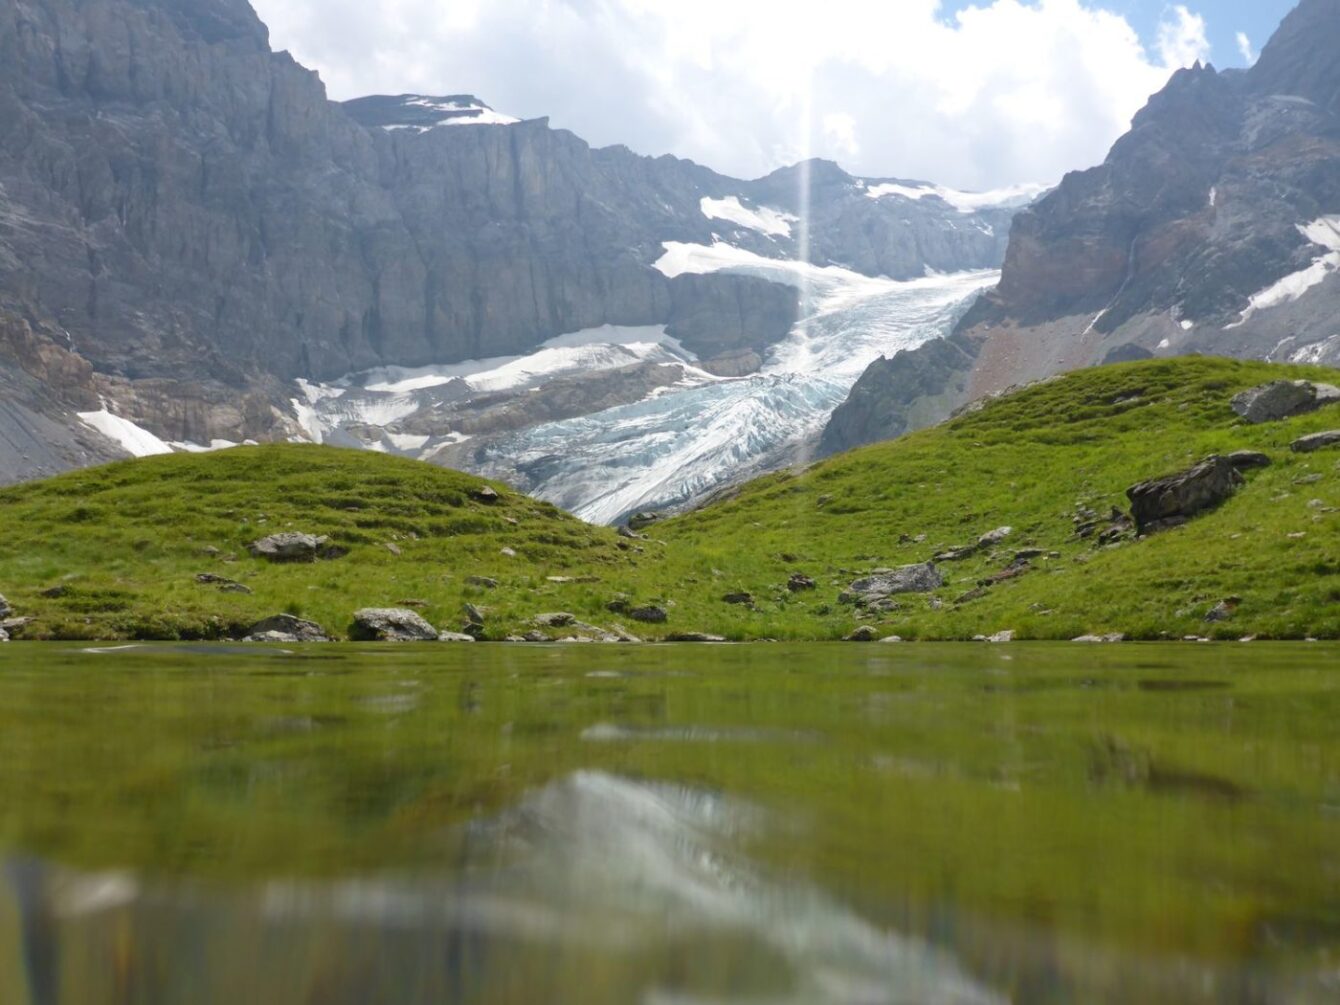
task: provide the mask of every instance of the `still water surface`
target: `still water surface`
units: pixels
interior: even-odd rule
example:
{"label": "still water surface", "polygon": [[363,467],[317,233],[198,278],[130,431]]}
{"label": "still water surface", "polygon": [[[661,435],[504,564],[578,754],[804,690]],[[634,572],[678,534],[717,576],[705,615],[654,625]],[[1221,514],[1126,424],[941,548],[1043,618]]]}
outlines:
{"label": "still water surface", "polygon": [[298,1003],[918,1003],[1332,1003],[1340,1000],[1340,650],[1332,646],[916,646],[259,648],[158,646],[100,650],[12,645],[0,649],[0,1002],[39,1005]]}

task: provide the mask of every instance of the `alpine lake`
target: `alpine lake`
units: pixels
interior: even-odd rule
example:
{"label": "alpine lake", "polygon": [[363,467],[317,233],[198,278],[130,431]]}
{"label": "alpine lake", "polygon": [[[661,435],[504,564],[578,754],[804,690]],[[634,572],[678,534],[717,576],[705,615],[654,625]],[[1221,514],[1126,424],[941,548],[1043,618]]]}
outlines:
{"label": "alpine lake", "polygon": [[13,644],[0,648],[0,1002],[27,1005],[526,1003],[852,1003],[1250,1003],[1300,1005],[1340,1002],[1340,647],[1330,644],[511,646],[97,646]]}

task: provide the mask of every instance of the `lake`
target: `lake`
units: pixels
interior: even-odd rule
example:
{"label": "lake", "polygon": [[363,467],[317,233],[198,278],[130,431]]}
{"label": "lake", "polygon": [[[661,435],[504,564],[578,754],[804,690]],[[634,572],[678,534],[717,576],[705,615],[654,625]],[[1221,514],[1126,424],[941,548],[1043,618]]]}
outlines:
{"label": "lake", "polygon": [[28,1005],[140,1003],[708,1003],[1332,1003],[1340,999],[1340,647],[1329,645],[436,646],[432,647],[49,646],[0,646],[0,1002]]}

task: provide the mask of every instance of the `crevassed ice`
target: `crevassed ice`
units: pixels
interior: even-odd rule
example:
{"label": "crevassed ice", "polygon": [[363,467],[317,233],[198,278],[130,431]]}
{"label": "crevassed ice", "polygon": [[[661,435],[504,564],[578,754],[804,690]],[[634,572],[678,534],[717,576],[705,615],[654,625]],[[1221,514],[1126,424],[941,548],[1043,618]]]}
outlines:
{"label": "crevassed ice", "polygon": [[1247,309],[1242,312],[1239,321],[1225,327],[1230,329],[1239,327],[1257,313],[1296,300],[1340,270],[1340,216],[1327,216],[1297,228],[1309,241],[1329,252],[1317,258],[1306,268],[1285,277],[1251,297]]}

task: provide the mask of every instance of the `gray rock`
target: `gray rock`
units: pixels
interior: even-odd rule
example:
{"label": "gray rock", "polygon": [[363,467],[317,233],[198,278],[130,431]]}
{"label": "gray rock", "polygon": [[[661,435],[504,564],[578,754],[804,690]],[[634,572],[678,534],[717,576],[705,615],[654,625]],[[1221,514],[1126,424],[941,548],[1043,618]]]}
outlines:
{"label": "gray rock", "polygon": [[463,606],[464,611],[471,623],[482,625],[486,623],[486,611],[467,601]]}
{"label": "gray rock", "polygon": [[248,547],[254,557],[266,559],[273,562],[313,562],[329,540],[326,536],[316,536],[299,532],[282,532],[252,542]]}
{"label": "gray rock", "polygon": [[630,530],[635,532],[643,530],[662,520],[662,515],[654,512],[639,512],[630,516],[627,521],[627,525]]}
{"label": "gray rock", "polygon": [[3,595],[0,595],[0,618],[8,617],[12,612],[12,608],[10,604]]}
{"label": "gray rock", "polygon": [[1232,620],[1242,599],[1236,597],[1232,597],[1219,602],[1207,613],[1204,619],[1205,623],[1218,623]]}
{"label": "gray rock", "polygon": [[675,643],[723,643],[727,641],[724,637],[705,633],[689,632],[687,633],[677,633],[667,636],[665,641]]}
{"label": "gray rock", "polygon": [[1014,641],[1016,633],[1012,630],[1005,630],[996,633],[986,638],[986,641],[990,643],[1009,643]]}
{"label": "gray rock", "polygon": [[797,573],[790,576],[787,585],[788,590],[793,593],[807,591],[816,589],[817,585],[814,579],[804,574]]}
{"label": "gray rock", "polygon": [[367,608],[355,612],[350,634],[353,641],[387,641],[392,642],[435,641],[439,634],[423,617],[411,610],[396,608]]}
{"label": "gray rock", "polygon": [[320,625],[288,614],[280,614],[265,619],[251,626],[247,634],[248,640],[255,640],[256,636],[273,634],[285,636],[278,641],[293,642],[327,642],[331,640]]}
{"label": "gray rock", "polygon": [[896,635],[892,635],[880,639],[879,642],[885,644],[895,644],[905,642],[902,637]]}
{"label": "gray rock", "polygon": [[668,620],[668,614],[663,608],[653,605],[648,605],[634,608],[627,611],[627,616],[638,622],[655,624],[664,623]]}
{"label": "gray rock", "polygon": [[844,639],[844,641],[865,643],[878,641],[880,637],[878,630],[871,626],[860,626]]}
{"label": "gray rock", "polygon": [[871,599],[906,593],[927,593],[942,587],[945,583],[944,577],[933,563],[925,563],[879,572],[853,582],[848,591],[858,597]]}
{"label": "gray rock", "polygon": [[1233,398],[1231,404],[1233,411],[1250,423],[1256,424],[1280,420],[1313,411],[1325,405],[1340,402],[1340,388],[1327,384],[1319,384],[1304,380],[1279,380],[1244,391]]}
{"label": "gray rock", "polygon": [[1338,445],[1340,445],[1340,430],[1332,430],[1308,435],[1300,438],[1291,443],[1290,448],[1294,453],[1307,453]]}
{"label": "gray rock", "polygon": [[222,592],[250,595],[253,591],[245,585],[224,577],[209,573],[203,573],[196,576],[196,582],[202,585],[214,585]]}
{"label": "gray rock", "polygon": [[0,629],[0,643],[7,643],[11,640],[8,633],[5,629]]}
{"label": "gray rock", "polygon": [[622,538],[633,540],[647,540],[646,535],[641,534],[633,530],[627,526],[619,526],[616,533]]}
{"label": "gray rock", "polygon": [[437,637],[438,642],[451,643],[473,643],[477,641],[475,637],[469,634],[449,632],[440,632]]}
{"label": "gray rock", "polygon": [[988,532],[980,537],[977,544],[979,548],[986,548],[993,547],[1001,543],[1013,534],[1013,529],[1007,526],[1003,526]]}
{"label": "gray rock", "polygon": [[476,501],[489,505],[497,503],[500,498],[499,493],[490,486],[485,485],[471,490],[469,493],[470,498]]}
{"label": "gray rock", "polygon": [[722,598],[723,602],[729,605],[744,606],[752,606],[755,602],[752,594],[747,592],[729,593]]}
{"label": "gray rock", "polygon": [[280,644],[297,644],[305,640],[281,632],[271,631],[254,633],[245,637],[243,641],[249,643]]}
{"label": "gray rock", "polygon": [[1240,450],[1228,454],[1226,458],[1235,469],[1242,471],[1269,467],[1272,463],[1271,458],[1263,452],[1247,450]]}
{"label": "gray rock", "polygon": [[1093,644],[1107,643],[1108,644],[1124,642],[1127,637],[1121,633],[1112,633],[1101,635],[1084,635],[1071,640],[1076,643]]}
{"label": "gray rock", "polygon": [[967,545],[965,546],[958,546],[940,553],[935,556],[934,561],[939,562],[953,562],[966,560],[977,554],[979,548],[975,545]]}
{"label": "gray rock", "polygon": [[565,612],[551,612],[538,615],[532,619],[536,625],[553,628],[570,626],[577,621],[576,615]]}
{"label": "gray rock", "polygon": [[1243,477],[1226,458],[1215,455],[1181,472],[1138,484],[1126,491],[1132,505],[1132,515],[1138,532],[1143,533],[1176,525],[1221,504],[1232,496],[1243,482]]}
{"label": "gray rock", "polygon": [[467,585],[490,590],[497,589],[499,585],[498,581],[494,579],[486,577],[473,575],[466,578],[465,582]]}

